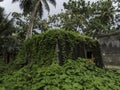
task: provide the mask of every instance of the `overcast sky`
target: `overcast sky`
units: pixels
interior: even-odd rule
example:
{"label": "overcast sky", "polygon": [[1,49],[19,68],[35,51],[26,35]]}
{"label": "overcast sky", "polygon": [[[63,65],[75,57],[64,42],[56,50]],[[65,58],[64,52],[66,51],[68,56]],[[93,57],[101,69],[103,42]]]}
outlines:
{"label": "overcast sky", "polygon": [[[16,12],[14,11],[21,12],[20,8],[19,7],[19,3],[17,2],[13,4],[12,5],[12,0],[5,0],[2,2],[0,2],[0,6],[5,8],[6,15],[7,14],[9,14],[11,12]],[[56,0],[57,4],[55,9],[52,5],[50,5],[51,9],[50,14],[51,15],[61,12],[61,9],[63,9],[63,2],[67,2],[70,0]],[[48,14],[46,10],[44,13],[44,18],[46,18]],[[98,1],[96,0],[85,0],[88,1]]]}

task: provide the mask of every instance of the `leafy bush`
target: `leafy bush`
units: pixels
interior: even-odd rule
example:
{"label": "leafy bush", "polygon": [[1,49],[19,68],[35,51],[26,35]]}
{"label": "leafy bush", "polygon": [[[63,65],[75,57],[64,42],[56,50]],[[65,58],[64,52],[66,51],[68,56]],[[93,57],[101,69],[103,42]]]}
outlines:
{"label": "leafy bush", "polygon": [[[23,45],[22,49],[17,57],[17,59],[7,66],[8,67],[2,65],[0,69],[1,73],[3,71],[2,75],[0,72],[1,79],[0,77],[0,90],[114,90],[119,90],[120,82],[119,84],[120,79],[120,75],[119,77],[120,71],[118,70],[111,70],[113,71],[108,70],[104,70],[97,67],[94,63],[84,59],[78,58],[77,60],[75,59],[70,59],[72,55],[71,54],[66,57],[66,54],[63,52],[64,64],[61,66],[57,64],[56,63],[56,55],[55,46],[58,38],[60,39],[63,47],[64,52],[65,46],[64,40],[67,40],[69,44],[70,42],[69,48],[70,46],[69,52],[72,52],[74,46],[78,44],[75,43],[80,43],[81,45],[85,44],[91,47],[96,47],[96,41],[95,41],[88,37],[79,35],[78,33],[71,32],[60,30],[52,30],[39,35],[34,37],[26,41]],[[6,73],[4,70],[6,67]]]}
{"label": "leafy bush", "polygon": [[80,58],[75,61],[73,60],[67,60],[63,66],[59,66],[58,64],[53,63],[52,65],[44,67],[39,67],[39,65],[35,64],[30,64],[13,73],[10,75],[3,76],[0,83],[1,83],[0,86],[1,86],[0,90],[119,90],[120,82],[119,84],[120,78],[119,74],[120,74],[119,70],[115,71],[104,70],[97,67],[91,62]]}
{"label": "leafy bush", "polygon": [[8,66],[7,66],[3,60],[3,58],[2,60],[0,56],[0,78],[2,74],[4,74],[7,69]]}

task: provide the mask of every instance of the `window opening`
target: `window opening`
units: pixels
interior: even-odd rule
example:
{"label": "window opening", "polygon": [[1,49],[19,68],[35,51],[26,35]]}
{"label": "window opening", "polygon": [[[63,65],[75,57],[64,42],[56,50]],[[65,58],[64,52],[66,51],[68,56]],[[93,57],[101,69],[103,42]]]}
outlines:
{"label": "window opening", "polygon": [[93,55],[91,51],[87,51],[87,57],[88,59],[92,59],[93,57]]}

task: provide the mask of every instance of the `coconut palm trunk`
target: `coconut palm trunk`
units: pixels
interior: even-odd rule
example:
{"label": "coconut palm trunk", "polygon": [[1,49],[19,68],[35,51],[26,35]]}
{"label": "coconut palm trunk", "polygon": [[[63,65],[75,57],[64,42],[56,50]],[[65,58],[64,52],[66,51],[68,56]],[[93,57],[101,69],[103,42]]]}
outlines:
{"label": "coconut palm trunk", "polygon": [[41,17],[43,13],[43,3],[45,7],[45,8],[49,13],[50,9],[48,2],[49,2],[53,5],[56,6],[56,0],[11,0],[14,2],[12,3],[19,1],[20,3],[20,8],[23,9],[23,13],[27,14],[31,14],[29,26],[26,34],[26,39],[33,37],[32,36],[33,29],[35,18],[36,20],[37,15],[41,15],[39,16]]}
{"label": "coconut palm trunk", "polygon": [[29,26],[27,31],[26,38],[27,39],[32,37],[32,33],[34,24],[35,18],[37,14],[37,10],[40,4],[40,0],[38,0],[36,4],[35,3],[35,7],[31,13],[31,17]]}

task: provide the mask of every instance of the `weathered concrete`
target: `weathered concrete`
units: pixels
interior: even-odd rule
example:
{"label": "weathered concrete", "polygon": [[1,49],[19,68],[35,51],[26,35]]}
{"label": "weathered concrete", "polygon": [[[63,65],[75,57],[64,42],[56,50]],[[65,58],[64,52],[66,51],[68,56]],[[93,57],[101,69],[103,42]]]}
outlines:
{"label": "weathered concrete", "polygon": [[103,35],[99,37],[100,47],[101,45],[102,58],[105,66],[106,65],[120,66],[120,34],[118,33],[119,34],[115,34]]}

